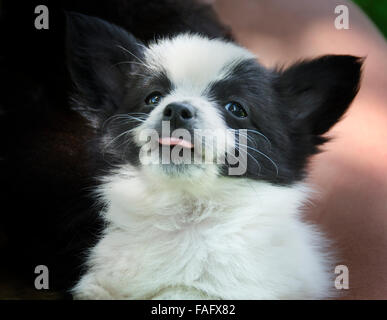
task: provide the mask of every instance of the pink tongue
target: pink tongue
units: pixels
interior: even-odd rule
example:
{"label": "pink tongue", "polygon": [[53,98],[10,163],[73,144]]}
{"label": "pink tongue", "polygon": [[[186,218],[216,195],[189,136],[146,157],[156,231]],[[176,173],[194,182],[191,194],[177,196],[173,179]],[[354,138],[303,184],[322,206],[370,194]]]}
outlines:
{"label": "pink tongue", "polygon": [[159,143],[163,145],[167,145],[172,146],[179,145],[183,147],[184,148],[192,149],[194,147],[192,143],[188,141],[182,139],[171,137],[165,137],[159,139]]}

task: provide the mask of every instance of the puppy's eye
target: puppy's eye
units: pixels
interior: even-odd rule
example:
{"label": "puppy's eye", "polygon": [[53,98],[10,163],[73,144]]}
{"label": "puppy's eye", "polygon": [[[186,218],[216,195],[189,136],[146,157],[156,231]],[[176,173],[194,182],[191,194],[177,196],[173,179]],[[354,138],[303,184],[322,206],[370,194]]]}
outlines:
{"label": "puppy's eye", "polygon": [[155,105],[159,104],[162,98],[162,94],[159,92],[153,92],[145,99],[145,103],[148,105]]}
{"label": "puppy's eye", "polygon": [[241,118],[245,118],[247,117],[247,113],[245,110],[239,103],[235,102],[229,102],[229,103],[225,105],[225,109],[231,113],[235,116]]}

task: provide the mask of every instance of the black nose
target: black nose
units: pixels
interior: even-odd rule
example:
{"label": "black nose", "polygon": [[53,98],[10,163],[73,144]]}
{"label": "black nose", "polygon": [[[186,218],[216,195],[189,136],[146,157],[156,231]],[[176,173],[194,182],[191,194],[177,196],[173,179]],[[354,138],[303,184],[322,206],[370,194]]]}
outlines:
{"label": "black nose", "polygon": [[163,121],[170,121],[172,125],[176,126],[175,127],[175,128],[186,127],[193,120],[195,115],[195,111],[194,107],[187,103],[172,103],[168,105],[164,108],[163,115]]}

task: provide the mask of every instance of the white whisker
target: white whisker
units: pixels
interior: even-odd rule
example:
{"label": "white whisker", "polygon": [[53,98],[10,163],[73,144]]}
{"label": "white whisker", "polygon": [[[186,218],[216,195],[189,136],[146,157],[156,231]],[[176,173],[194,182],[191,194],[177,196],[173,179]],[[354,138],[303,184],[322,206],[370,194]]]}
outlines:
{"label": "white whisker", "polygon": [[247,147],[247,148],[260,154],[270,161],[273,164],[274,168],[275,166],[277,177],[279,173],[279,169],[278,166],[269,156],[262,152],[254,148],[250,147],[246,145],[240,144],[237,142],[235,143],[239,145],[240,146]]}
{"label": "white whisker", "polygon": [[134,54],[127,49],[120,45],[117,45],[118,48],[120,48],[131,55],[135,58],[140,62],[141,62],[143,66],[148,67],[148,66],[144,61]]}

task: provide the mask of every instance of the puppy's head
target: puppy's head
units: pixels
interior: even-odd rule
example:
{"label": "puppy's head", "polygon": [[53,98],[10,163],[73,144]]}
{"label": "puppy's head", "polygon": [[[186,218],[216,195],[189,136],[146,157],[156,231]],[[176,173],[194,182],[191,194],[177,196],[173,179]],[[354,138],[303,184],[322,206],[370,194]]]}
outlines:
{"label": "puppy's head", "polygon": [[284,70],[270,70],[261,66],[250,52],[233,43],[191,34],[186,34],[164,39],[145,45],[122,29],[98,19],[70,13],[68,17],[68,52],[70,73],[77,90],[73,97],[74,107],[87,117],[100,135],[102,149],[107,160],[114,164],[129,164],[147,172],[169,178],[192,179],[214,178],[225,175],[246,177],[281,184],[289,184],[302,179],[307,160],[325,140],[322,136],[337,122],[347,109],[357,93],[360,79],[362,60],[351,56],[326,56],[316,59],[297,63]]}

